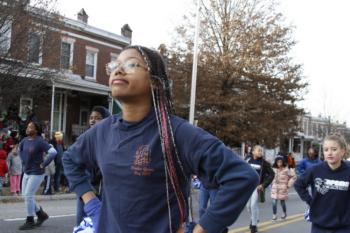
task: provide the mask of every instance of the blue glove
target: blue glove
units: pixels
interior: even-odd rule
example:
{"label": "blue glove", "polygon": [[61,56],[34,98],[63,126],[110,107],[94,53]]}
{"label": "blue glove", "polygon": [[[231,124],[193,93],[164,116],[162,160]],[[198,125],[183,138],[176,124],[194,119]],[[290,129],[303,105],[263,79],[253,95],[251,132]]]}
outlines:
{"label": "blue glove", "polygon": [[89,217],[92,219],[94,232],[96,232],[96,229],[98,229],[99,220],[101,209],[101,201],[96,197],[93,198],[84,205],[84,211],[88,217]]}
{"label": "blue glove", "polygon": [[82,222],[81,222],[79,226],[74,227],[73,232],[74,233],[92,233],[94,232],[93,225],[92,221],[90,217],[85,217]]}
{"label": "blue glove", "polygon": [[199,179],[198,178],[194,178],[196,179],[193,179],[192,183],[192,187],[195,189],[200,189],[201,185],[201,183]]}
{"label": "blue glove", "polygon": [[309,208],[305,211],[304,215],[304,219],[309,222],[310,222],[310,209]]}
{"label": "blue glove", "polygon": [[196,225],[196,223],[194,222],[186,222],[185,226],[184,233],[192,233]]}

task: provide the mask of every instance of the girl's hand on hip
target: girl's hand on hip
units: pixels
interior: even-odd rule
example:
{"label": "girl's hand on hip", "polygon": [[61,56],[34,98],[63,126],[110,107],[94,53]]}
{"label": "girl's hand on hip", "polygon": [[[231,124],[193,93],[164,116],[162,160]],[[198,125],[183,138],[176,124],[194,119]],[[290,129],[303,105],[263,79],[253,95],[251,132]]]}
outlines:
{"label": "girl's hand on hip", "polygon": [[206,233],[206,231],[198,224],[196,224],[192,222],[188,223],[185,223],[178,229],[176,233]]}

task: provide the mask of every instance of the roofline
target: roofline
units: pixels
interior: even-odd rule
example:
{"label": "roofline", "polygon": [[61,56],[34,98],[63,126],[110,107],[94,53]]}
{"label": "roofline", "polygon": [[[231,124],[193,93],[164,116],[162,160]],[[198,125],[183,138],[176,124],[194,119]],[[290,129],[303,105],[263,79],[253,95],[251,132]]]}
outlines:
{"label": "roofline", "polygon": [[51,85],[54,84],[55,86],[56,87],[69,90],[73,90],[81,92],[86,92],[86,93],[102,95],[108,96],[110,92],[110,88],[102,84],[96,83],[94,84],[96,85],[81,85],[81,83],[70,80],[59,79],[55,79]]}
{"label": "roofline", "polygon": [[[79,20],[72,19],[64,16],[63,15],[50,12],[49,11],[47,17],[51,17],[54,15],[58,15],[66,27],[83,32],[110,40],[126,45],[130,45],[131,43],[131,38],[130,38],[110,32],[90,25]],[[29,6],[27,8],[29,12],[36,14],[41,14],[42,9],[27,5]]]}
{"label": "roofline", "polygon": [[103,37],[107,39],[112,40],[117,42],[121,42],[127,45],[131,44],[131,38],[125,37],[108,31],[89,25],[81,21],[72,19],[62,16],[63,20],[63,21],[67,27],[73,29],[77,29],[84,32],[98,36]]}

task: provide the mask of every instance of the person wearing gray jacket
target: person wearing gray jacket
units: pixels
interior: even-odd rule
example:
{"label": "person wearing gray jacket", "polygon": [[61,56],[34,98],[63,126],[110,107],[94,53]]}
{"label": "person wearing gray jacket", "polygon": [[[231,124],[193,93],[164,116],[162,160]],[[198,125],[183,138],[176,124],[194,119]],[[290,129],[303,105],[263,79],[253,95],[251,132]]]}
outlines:
{"label": "person wearing gray jacket", "polygon": [[11,192],[13,196],[17,196],[20,192],[20,183],[22,172],[22,162],[20,157],[18,154],[18,144],[16,143],[11,151],[8,155],[7,158],[7,162],[9,170],[10,186],[10,192]]}

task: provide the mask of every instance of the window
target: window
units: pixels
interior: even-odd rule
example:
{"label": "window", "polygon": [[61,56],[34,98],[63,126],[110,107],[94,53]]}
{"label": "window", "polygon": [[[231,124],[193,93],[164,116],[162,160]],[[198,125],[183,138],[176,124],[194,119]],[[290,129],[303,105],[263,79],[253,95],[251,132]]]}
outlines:
{"label": "window", "polygon": [[71,44],[66,42],[62,42],[61,47],[61,68],[63,69],[67,69],[67,71],[70,67],[71,49]]}
{"label": "window", "polygon": [[93,48],[87,48],[86,53],[86,57],[85,74],[86,76],[91,78],[96,79],[97,63],[97,56],[98,50]]}
{"label": "window", "polygon": [[110,56],[111,60],[110,58],[110,61],[114,61],[117,60],[118,56],[119,55],[115,53],[111,53]]}
{"label": "window", "polygon": [[53,119],[53,126],[52,131],[65,131],[65,117],[67,105],[67,98],[65,94],[61,92],[56,92],[55,95],[54,100]]}
{"label": "window", "polygon": [[87,126],[89,122],[89,110],[86,108],[81,108],[80,111],[80,115],[79,124],[82,126]]}
{"label": "window", "polygon": [[75,39],[64,37],[62,38],[61,48],[61,52],[60,65],[61,69],[69,70],[72,68],[73,64],[73,57],[74,45]]}
{"label": "window", "polygon": [[33,102],[32,98],[28,98],[22,97],[20,99],[20,112],[19,114],[22,120],[25,120],[30,113],[32,109],[32,106]]}
{"label": "window", "polygon": [[11,37],[12,25],[12,21],[8,20],[7,20],[1,25],[0,26],[0,55],[6,55],[8,52],[10,48],[11,44]]}
{"label": "window", "polygon": [[28,44],[28,62],[37,63],[41,64],[42,60],[41,47],[41,35],[35,32],[31,32],[29,33]]}

